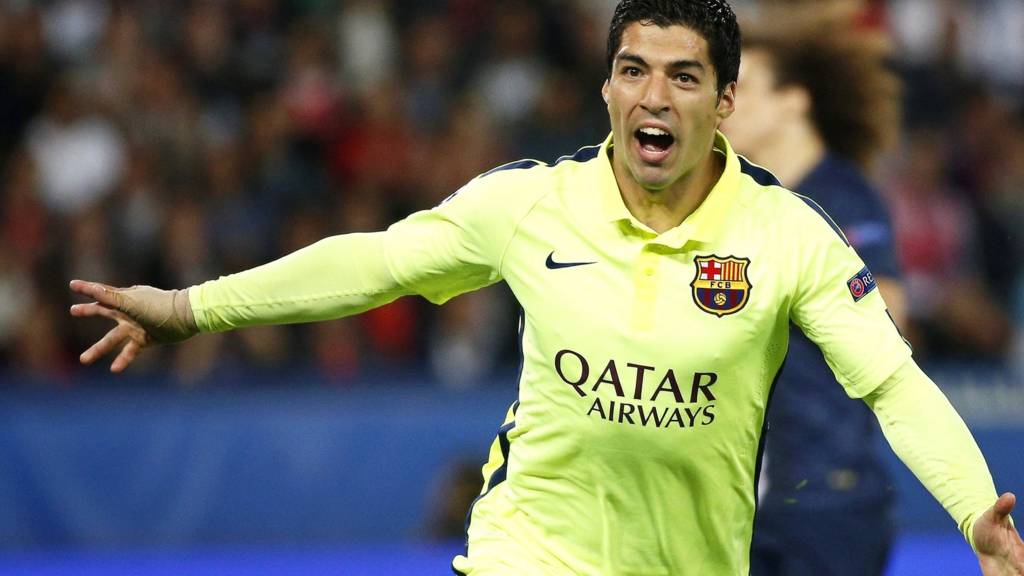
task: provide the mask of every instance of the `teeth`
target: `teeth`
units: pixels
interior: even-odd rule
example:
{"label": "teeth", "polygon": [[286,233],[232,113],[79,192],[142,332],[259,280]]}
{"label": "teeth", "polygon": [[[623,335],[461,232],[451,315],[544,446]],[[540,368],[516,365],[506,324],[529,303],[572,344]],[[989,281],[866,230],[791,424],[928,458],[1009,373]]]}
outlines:
{"label": "teeth", "polygon": [[665,131],[658,128],[648,127],[644,127],[646,128],[641,128],[640,132],[646,135],[651,136],[669,136],[669,133]]}

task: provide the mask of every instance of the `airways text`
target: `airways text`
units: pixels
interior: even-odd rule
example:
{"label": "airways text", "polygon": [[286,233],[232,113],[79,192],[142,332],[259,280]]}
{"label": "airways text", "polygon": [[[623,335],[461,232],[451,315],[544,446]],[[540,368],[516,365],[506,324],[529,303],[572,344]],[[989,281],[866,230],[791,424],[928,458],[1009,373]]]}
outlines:
{"label": "airways text", "polygon": [[[613,359],[595,366],[581,353],[565,348],[554,357],[554,365],[557,375],[582,398],[586,398],[592,393],[597,393],[587,413],[591,416],[614,422],[645,426],[666,427],[677,426],[683,428],[711,425],[714,421],[716,396],[711,388],[719,381],[715,372],[695,372],[681,386],[674,369],[660,370],[653,366],[629,362],[620,370],[620,364]],[[654,404],[660,398],[665,398],[660,404]],[[597,375],[598,365],[601,371]],[[597,374],[594,380],[592,374]]]}

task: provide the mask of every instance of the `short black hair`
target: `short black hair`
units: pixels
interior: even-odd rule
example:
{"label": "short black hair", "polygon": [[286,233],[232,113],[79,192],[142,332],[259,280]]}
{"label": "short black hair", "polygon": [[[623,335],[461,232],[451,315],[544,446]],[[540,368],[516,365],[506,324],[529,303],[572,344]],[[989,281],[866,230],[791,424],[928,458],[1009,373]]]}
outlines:
{"label": "short black hair", "polygon": [[635,22],[662,27],[681,25],[696,31],[708,42],[711,60],[717,75],[717,91],[721,94],[726,85],[737,80],[740,62],[741,36],[735,14],[726,0],[622,0],[616,7],[609,30],[607,50],[607,62],[609,74],[612,70],[614,59],[621,45],[622,36],[626,27]]}

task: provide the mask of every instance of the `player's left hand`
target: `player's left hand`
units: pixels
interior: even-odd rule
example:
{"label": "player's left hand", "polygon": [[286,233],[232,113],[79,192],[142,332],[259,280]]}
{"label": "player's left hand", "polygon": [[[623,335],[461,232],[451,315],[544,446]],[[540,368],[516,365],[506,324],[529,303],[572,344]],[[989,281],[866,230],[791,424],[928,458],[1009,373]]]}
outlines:
{"label": "player's left hand", "polygon": [[1024,543],[1017,531],[1010,522],[1009,516],[1015,505],[1015,494],[1007,492],[1003,494],[992,507],[987,510],[976,522],[973,530],[974,542],[983,576],[1024,576]]}

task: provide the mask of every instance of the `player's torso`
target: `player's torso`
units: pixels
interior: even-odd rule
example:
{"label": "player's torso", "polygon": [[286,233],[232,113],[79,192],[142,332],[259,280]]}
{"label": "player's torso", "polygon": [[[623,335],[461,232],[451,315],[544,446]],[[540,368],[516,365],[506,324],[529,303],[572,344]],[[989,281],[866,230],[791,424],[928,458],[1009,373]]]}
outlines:
{"label": "player's torso", "polygon": [[[576,537],[591,544],[597,566],[654,575],[665,565],[691,573],[715,573],[723,554],[745,554],[749,533],[757,452],[769,387],[786,351],[788,281],[773,260],[778,257],[755,214],[738,210],[716,242],[689,242],[673,248],[625,222],[600,222],[571,216],[573,195],[582,191],[567,190],[544,199],[521,224],[505,256],[504,276],[524,309],[523,343],[524,363],[509,469],[509,497],[532,514],[547,515],[541,523],[553,530],[591,530]],[[702,534],[688,534],[689,550],[678,539],[680,526],[701,526]],[[618,536],[614,546],[599,542],[611,531]],[[552,507],[551,492],[568,486]]]}

